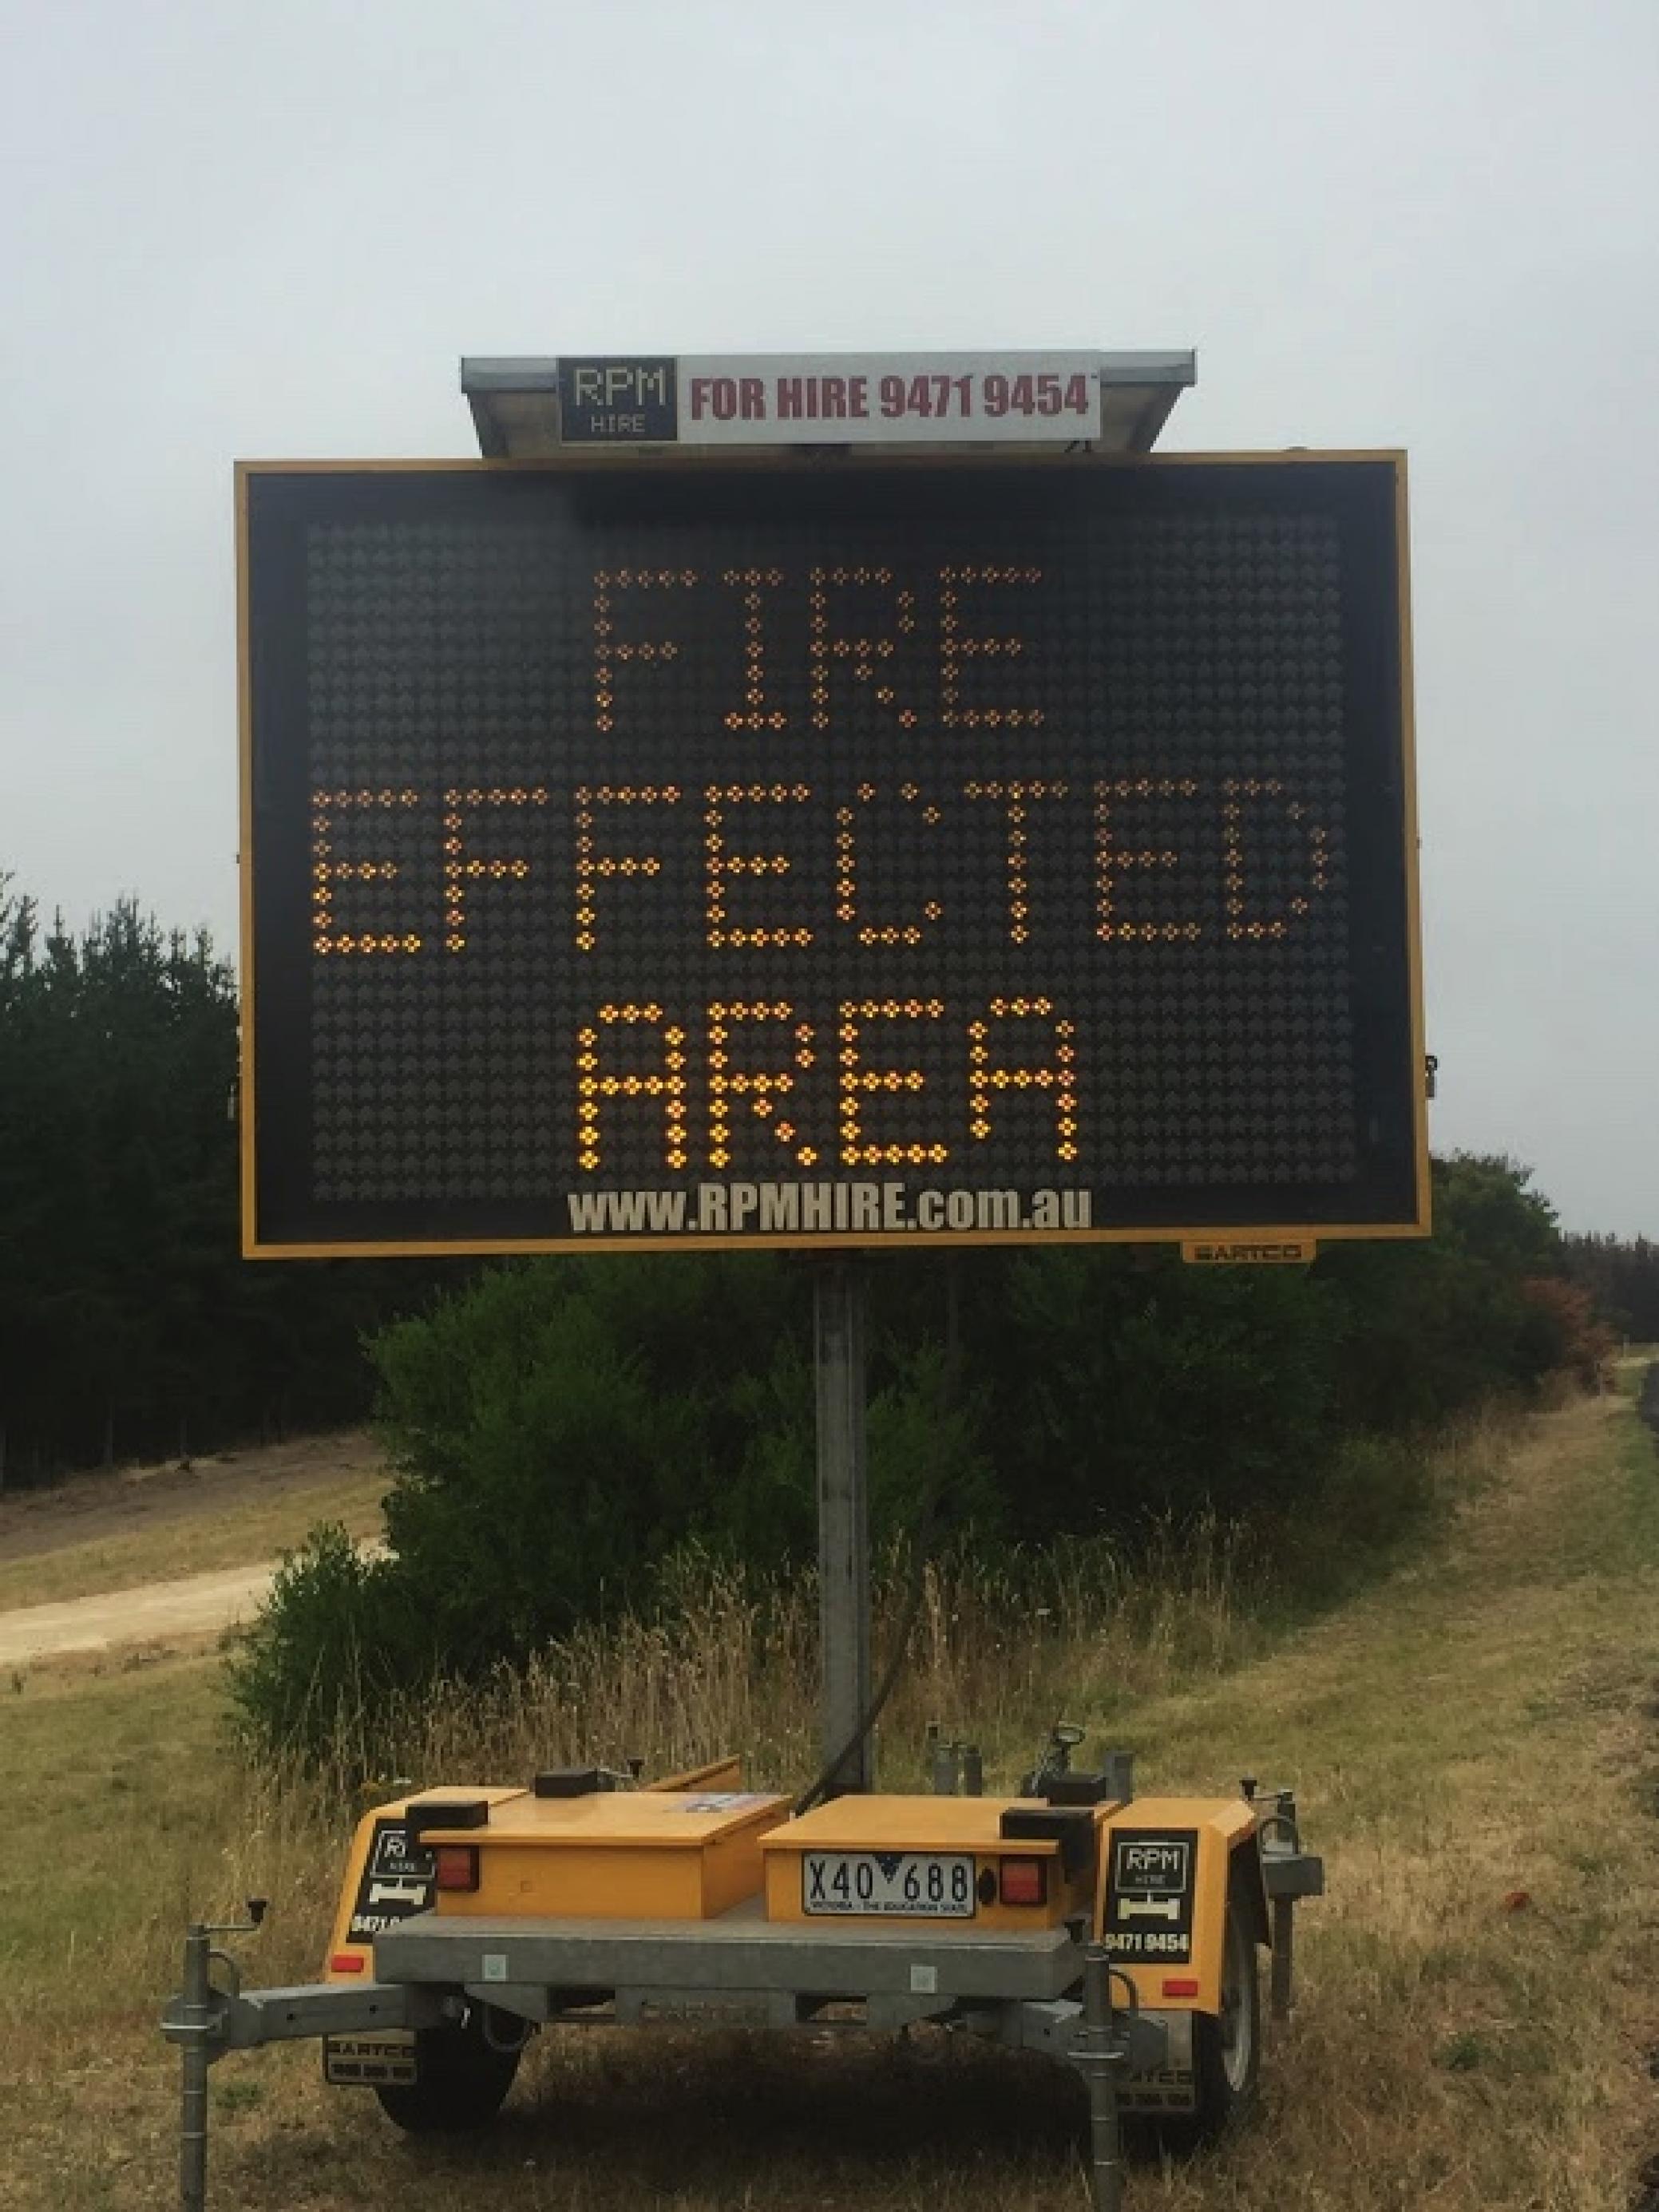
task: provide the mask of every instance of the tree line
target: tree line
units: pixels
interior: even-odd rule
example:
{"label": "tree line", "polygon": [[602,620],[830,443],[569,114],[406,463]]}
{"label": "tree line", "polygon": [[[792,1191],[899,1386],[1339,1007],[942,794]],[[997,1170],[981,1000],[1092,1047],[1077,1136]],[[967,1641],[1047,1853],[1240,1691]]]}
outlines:
{"label": "tree line", "polygon": [[431,1292],[435,1271],[322,1261],[260,1266],[240,1258],[235,980],[205,935],[171,933],[126,901],[75,934],[0,878],[0,1480],[26,1485],[64,1468],[216,1447],[363,1417],[373,1390],[364,1336]]}
{"label": "tree line", "polygon": [[1568,1274],[1588,1291],[1602,1318],[1623,1336],[1638,1344],[1659,1344],[1659,1245],[1642,1236],[1626,1241],[1612,1235],[1566,1235],[1562,1241],[1562,1259]]}

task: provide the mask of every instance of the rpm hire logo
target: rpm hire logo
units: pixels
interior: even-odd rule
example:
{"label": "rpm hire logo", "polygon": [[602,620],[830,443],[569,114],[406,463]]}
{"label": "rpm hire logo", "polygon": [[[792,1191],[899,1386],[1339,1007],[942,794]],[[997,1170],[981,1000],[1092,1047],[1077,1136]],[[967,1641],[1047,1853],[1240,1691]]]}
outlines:
{"label": "rpm hire logo", "polygon": [[404,1822],[383,1819],[377,1823],[372,1844],[361,1876],[346,1939],[352,1942],[365,1942],[416,1913],[426,1910],[431,1900],[434,1872],[432,1854],[413,1841]]}
{"label": "rpm hire logo", "polygon": [[1121,1887],[1149,1893],[1181,1895],[1189,1885],[1191,1856],[1190,1844],[1183,1838],[1135,1839],[1119,1838],[1115,1843],[1115,1880]]}
{"label": "rpm hire logo", "polygon": [[1117,1957],[1126,1961],[1190,1962],[1196,1842],[1195,1832],[1172,1833],[1115,1831],[1112,1838],[1111,1881],[1105,1934]]}
{"label": "rpm hire logo", "polygon": [[558,364],[561,441],[563,445],[674,442],[678,434],[678,392],[675,360],[672,357],[584,357],[562,359]]}

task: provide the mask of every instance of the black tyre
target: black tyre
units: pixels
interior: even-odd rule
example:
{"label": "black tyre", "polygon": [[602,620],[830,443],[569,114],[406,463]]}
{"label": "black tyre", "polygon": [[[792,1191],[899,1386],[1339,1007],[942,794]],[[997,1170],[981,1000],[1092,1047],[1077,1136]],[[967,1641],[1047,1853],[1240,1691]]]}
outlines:
{"label": "black tyre", "polygon": [[1194,2053],[1197,2106],[1194,2113],[1162,2123],[1158,2132],[1164,2146],[1184,2153],[1214,2142],[1239,2125],[1255,2100],[1259,2079],[1261,2033],[1258,1959],[1251,1919],[1242,1899],[1231,1897],[1224,1925],[1220,2013],[1196,2015],[1194,2021]]}
{"label": "black tyre", "polygon": [[495,2116],[516,2076],[522,2047],[509,2047],[524,2031],[521,2022],[474,2005],[462,2021],[416,2033],[418,2078],[415,2085],[377,2087],[375,2092],[385,2114],[400,2129],[410,2134],[466,2132],[487,2125]]}

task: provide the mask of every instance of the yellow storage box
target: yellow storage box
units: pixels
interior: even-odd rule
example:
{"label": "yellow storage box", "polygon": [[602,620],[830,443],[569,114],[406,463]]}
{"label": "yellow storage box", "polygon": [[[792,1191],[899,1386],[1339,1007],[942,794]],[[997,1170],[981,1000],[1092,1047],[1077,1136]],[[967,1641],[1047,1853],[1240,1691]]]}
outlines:
{"label": "yellow storage box", "polygon": [[[487,1825],[454,1829],[425,1828],[421,1841],[437,1856],[436,1907],[441,1915],[520,1915],[629,1919],[708,1919],[757,1893],[762,1883],[761,1838],[788,1815],[787,1796],[736,1790],[643,1790],[544,1797],[522,1791],[489,1807]],[[445,1874],[466,1874],[466,1850],[475,1852],[476,1887],[453,1887]]]}

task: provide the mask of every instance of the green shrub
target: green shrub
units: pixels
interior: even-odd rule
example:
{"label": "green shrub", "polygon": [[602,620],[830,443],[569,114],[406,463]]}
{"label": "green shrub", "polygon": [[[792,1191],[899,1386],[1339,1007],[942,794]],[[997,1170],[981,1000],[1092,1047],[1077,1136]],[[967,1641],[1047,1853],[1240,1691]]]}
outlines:
{"label": "green shrub", "polygon": [[247,1740],[267,1750],[305,1757],[350,1742],[388,1697],[410,1680],[410,1669],[430,1663],[401,1595],[392,1561],[361,1553],[343,1527],[328,1523],[313,1530],[298,1550],[284,1555],[265,1607],[234,1639],[228,1664],[228,1686],[237,1727]]}

